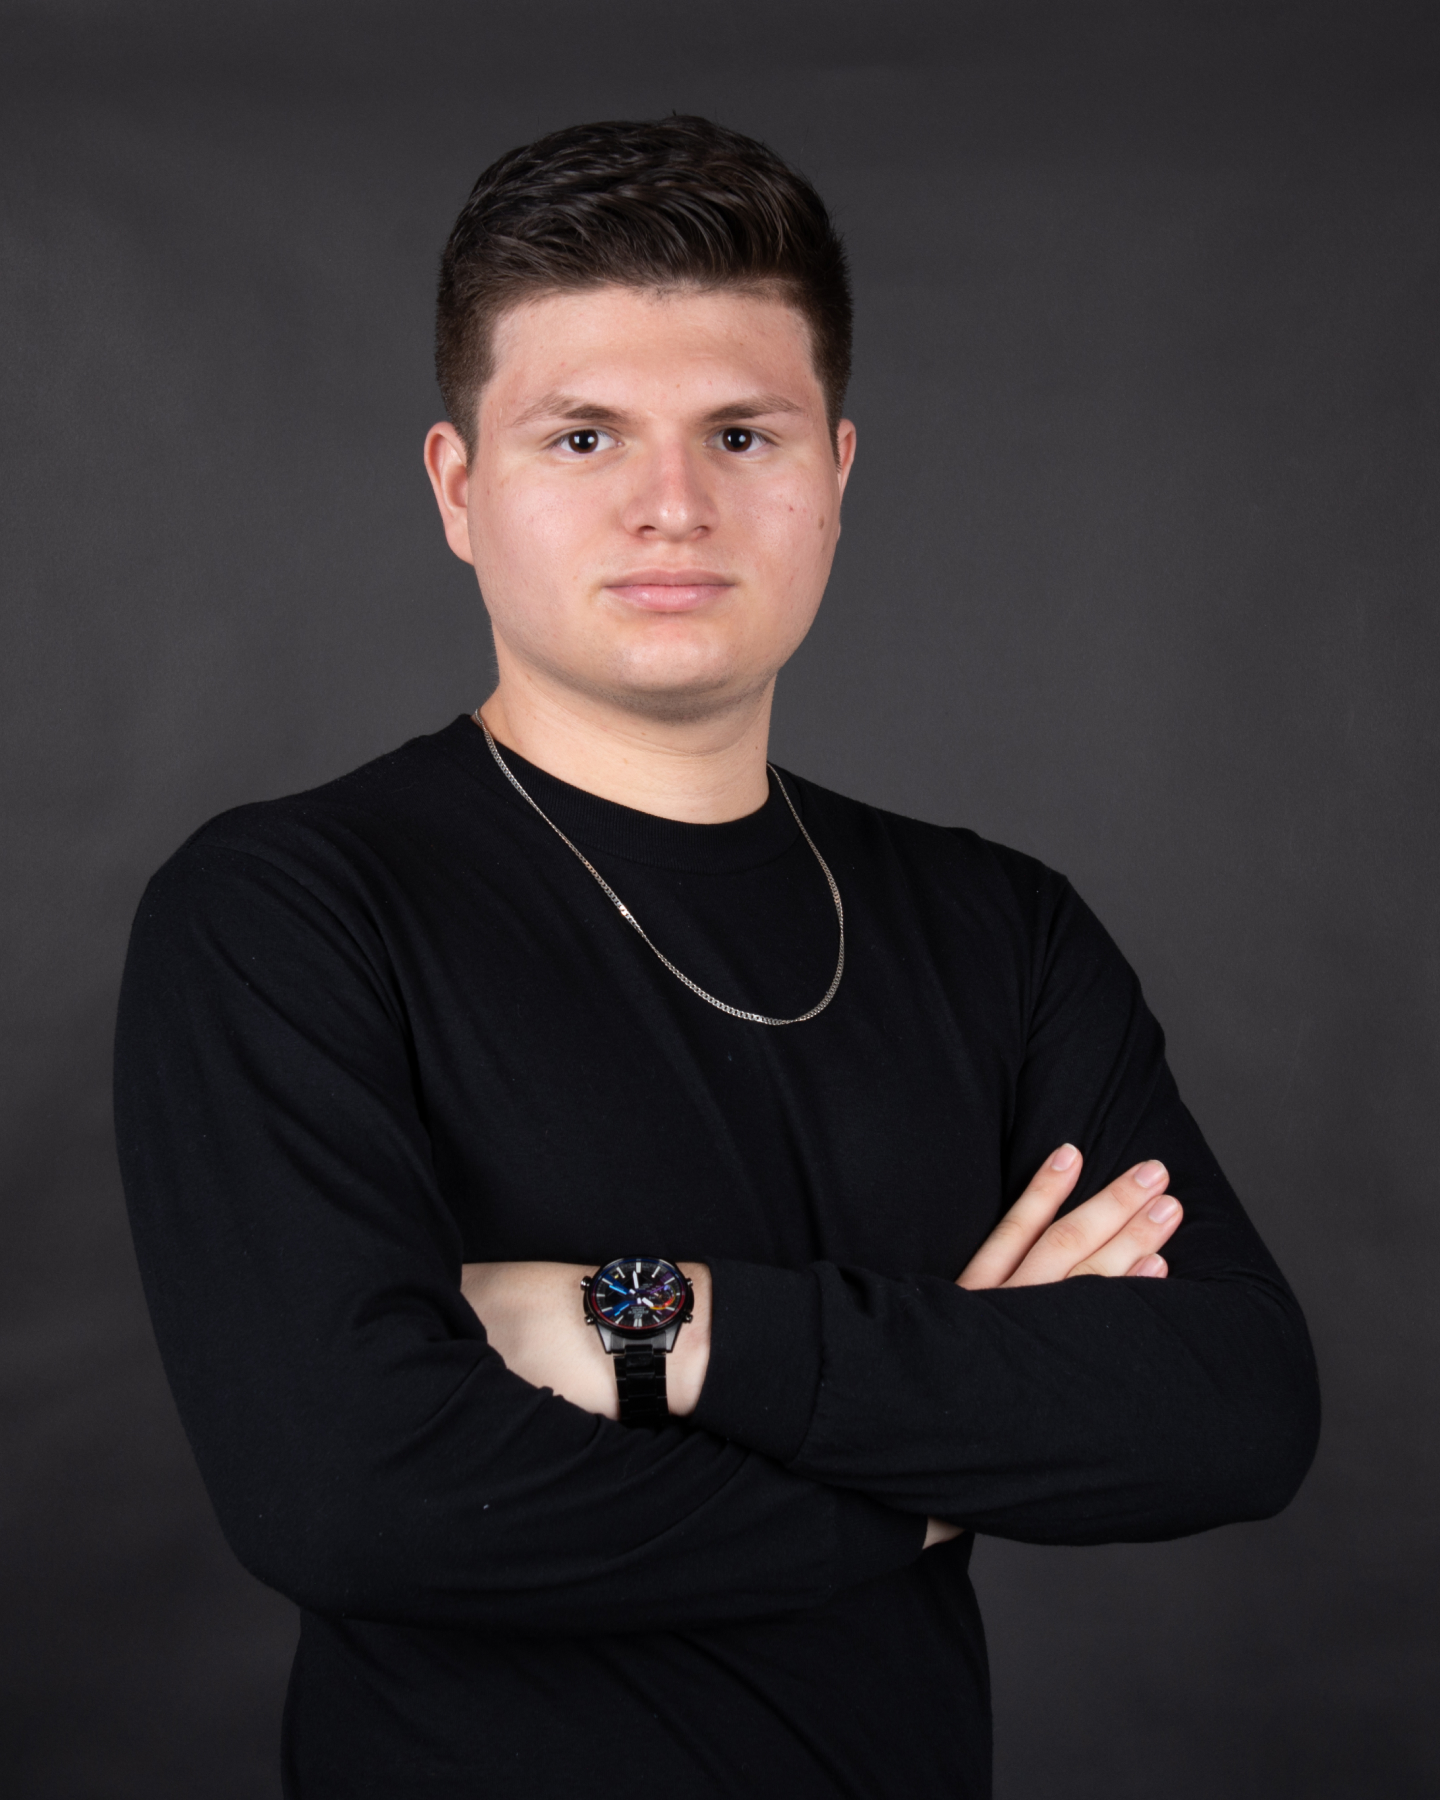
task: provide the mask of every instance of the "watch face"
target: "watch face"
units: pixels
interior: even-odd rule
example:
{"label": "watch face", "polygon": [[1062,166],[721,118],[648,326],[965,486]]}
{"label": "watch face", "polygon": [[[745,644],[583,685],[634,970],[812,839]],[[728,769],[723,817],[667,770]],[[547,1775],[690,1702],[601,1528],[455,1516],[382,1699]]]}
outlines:
{"label": "watch face", "polygon": [[689,1302],[688,1283],[675,1265],[659,1258],[620,1258],[607,1263],[592,1279],[587,1290],[589,1307],[601,1322],[612,1329],[627,1333],[651,1333],[666,1328],[682,1316]]}

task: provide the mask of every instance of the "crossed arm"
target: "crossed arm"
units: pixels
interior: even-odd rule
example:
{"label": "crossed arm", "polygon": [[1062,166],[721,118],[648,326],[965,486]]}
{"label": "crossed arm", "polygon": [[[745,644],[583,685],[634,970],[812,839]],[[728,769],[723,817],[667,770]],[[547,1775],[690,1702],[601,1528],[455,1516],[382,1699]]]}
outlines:
{"label": "crossed arm", "polygon": [[[1062,1145],[1045,1163],[956,1279],[956,1286],[970,1290],[1037,1286],[1083,1275],[1163,1278],[1169,1271],[1160,1250],[1182,1221],[1181,1204],[1167,1193],[1168,1171],[1157,1161],[1142,1162],[1061,1219],[1055,1217],[1079,1180],[1083,1159],[1074,1145]],[[556,1262],[498,1262],[464,1264],[461,1289],[485,1328],[489,1342],[511,1371],[536,1388],[547,1388],[585,1410],[612,1419],[617,1417],[617,1390],[609,1359],[595,1333],[585,1328],[577,1284],[588,1268]],[[683,1265],[695,1291],[694,1321],[680,1333],[666,1373],[670,1407],[675,1416],[691,1415],[699,1402],[710,1361],[712,1297],[710,1270],[704,1263]],[[931,1518],[925,1547],[957,1536],[957,1525]]]}
{"label": "crossed arm", "polygon": [[[1171,1538],[1285,1505],[1312,1455],[1318,1418],[1313,1365],[1298,1308],[1173,1089],[1157,1031],[1107,939],[1074,905],[1052,933],[1007,1130],[1005,1167],[1032,1168],[1059,1135],[1076,1136],[1105,1175],[1156,1149],[1171,1172],[1145,1186],[1127,1174],[1059,1219],[1081,1165],[1054,1155],[960,1275],[898,1275],[822,1260],[798,1269],[710,1258],[697,1321],[681,1333],[672,1383],[690,1432],[618,1431],[612,1368],[581,1322],[578,1265],[511,1263],[462,1267],[462,1236],[435,1175],[434,1142],[415,1102],[414,1071],[366,901],[219,829],[195,842],[153,882],[135,928],[118,1029],[117,1131],[141,1269],[176,1398],[227,1535],[251,1572],[312,1610],[402,1623],[568,1633],[612,1630],[618,1604],[635,1631],[784,1615],[913,1562],[931,1518],[1040,1544]],[[1185,1200],[1185,1222],[1147,1217],[1171,1181]],[[1160,1274],[1163,1244],[1169,1280],[1068,1278]]]}

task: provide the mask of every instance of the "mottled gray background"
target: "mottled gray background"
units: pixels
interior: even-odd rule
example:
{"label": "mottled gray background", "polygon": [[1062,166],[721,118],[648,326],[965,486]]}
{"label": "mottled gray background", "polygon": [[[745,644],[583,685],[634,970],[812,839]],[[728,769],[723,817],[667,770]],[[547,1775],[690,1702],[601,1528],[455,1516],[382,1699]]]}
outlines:
{"label": "mottled gray background", "polygon": [[232,1562],[213,1523],[164,1387],[135,1278],[110,1150],[106,1062],[127,922],[148,872],[219,807],[312,784],[472,706],[485,690],[488,648],[470,574],[445,552],[418,456],[437,405],[427,357],[437,249],[476,172],[511,144],[580,119],[698,109],[766,138],[815,177],[849,235],[858,289],[860,454],[832,596],[780,692],[778,756],[796,769],[873,800],[1014,842],[1069,872],[1130,953],[1169,1032],[1183,1088],[1311,1314],[1328,1414],[1317,1469],[1285,1517],[1171,1546],[1060,1551],[981,1543],[975,1564],[995,1654],[999,1800],[1255,1800],[1435,1794],[1436,1460],[1436,493],[1440,75],[1432,4],[949,4],[832,0],[130,4],[0,4],[0,123],[6,882],[3,1133],[0,1787],[27,1800],[269,1800],[293,1614]]}

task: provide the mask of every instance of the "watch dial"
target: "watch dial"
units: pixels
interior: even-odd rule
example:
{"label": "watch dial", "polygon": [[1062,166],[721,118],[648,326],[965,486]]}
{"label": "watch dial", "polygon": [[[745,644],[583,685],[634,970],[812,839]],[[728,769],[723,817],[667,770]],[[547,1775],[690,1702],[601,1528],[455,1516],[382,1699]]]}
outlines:
{"label": "watch dial", "polygon": [[651,1332],[668,1326],[683,1314],[688,1298],[686,1282],[677,1268],[661,1258],[621,1258],[606,1264],[594,1277],[588,1290],[591,1308],[606,1325],[623,1332]]}

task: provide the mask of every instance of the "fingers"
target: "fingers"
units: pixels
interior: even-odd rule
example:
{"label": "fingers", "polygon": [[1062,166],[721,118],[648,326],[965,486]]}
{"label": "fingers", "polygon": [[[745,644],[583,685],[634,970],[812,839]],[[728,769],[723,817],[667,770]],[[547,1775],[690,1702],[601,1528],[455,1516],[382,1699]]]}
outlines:
{"label": "fingers", "polygon": [[1173,1234],[1181,1222],[1183,1211],[1178,1200],[1163,1192],[1147,1205],[1143,1205],[1122,1230],[1071,1270],[1072,1275],[1090,1274],[1113,1277],[1130,1274],[1140,1262],[1147,1262]]}
{"label": "fingers", "polygon": [[1142,1258],[1155,1252],[1173,1233],[1182,1218],[1179,1203],[1165,1193],[1168,1177],[1164,1164],[1151,1161],[1139,1164],[1064,1217],[1047,1226],[1008,1279],[1007,1286],[1048,1284],[1081,1273],[1124,1275]]}
{"label": "fingers", "polygon": [[1168,1275],[1168,1264],[1162,1256],[1152,1254],[1141,1258],[1128,1272],[1129,1277],[1150,1278],[1162,1278]]}
{"label": "fingers", "polygon": [[968,1289],[995,1288],[1007,1283],[1056,1216],[1056,1212],[1073,1190],[1084,1160],[1074,1145],[1066,1144],[1057,1149],[990,1234],[957,1279],[957,1284]]}

